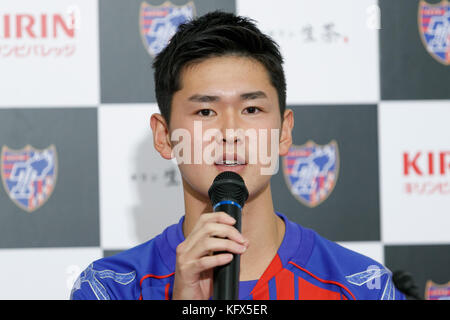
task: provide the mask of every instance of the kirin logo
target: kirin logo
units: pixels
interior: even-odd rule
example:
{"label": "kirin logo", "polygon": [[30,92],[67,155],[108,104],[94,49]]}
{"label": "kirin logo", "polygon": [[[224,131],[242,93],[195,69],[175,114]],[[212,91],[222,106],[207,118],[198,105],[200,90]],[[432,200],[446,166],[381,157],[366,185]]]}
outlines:
{"label": "kirin logo", "polygon": [[450,182],[448,178],[450,175],[450,150],[444,150],[422,151],[409,151],[403,152],[403,177],[405,180],[404,189],[407,194],[424,195],[442,195],[446,196],[450,195]]}
{"label": "kirin logo", "polygon": [[67,8],[66,13],[36,12],[21,13],[14,12],[0,13],[0,38],[3,42],[0,46],[0,58],[17,58],[40,57],[58,57],[67,58],[71,57],[76,53],[78,40],[76,35],[80,26],[80,18],[81,14],[79,8],[75,5]]}
{"label": "kirin logo", "polygon": [[179,25],[186,22],[195,16],[195,7],[192,1],[182,6],[176,6],[168,1],[159,6],[152,6],[145,2],[142,3],[140,9],[140,32],[145,47],[150,55],[154,57],[165,48],[171,38],[175,33]]}
{"label": "kirin logo", "polygon": [[22,209],[29,212],[35,211],[43,205],[50,197],[54,189],[57,176],[57,157],[56,148],[52,145],[43,150],[38,150],[28,145],[20,150],[14,150],[7,147],[3,146],[0,159],[1,171],[1,175],[4,187],[8,195],[13,202]]}
{"label": "kirin logo", "polygon": [[310,140],[306,144],[299,146],[293,145],[283,160],[283,171],[285,179],[290,191],[299,202],[309,207],[315,207],[325,201],[334,189],[338,177],[339,165],[339,155],[337,142],[333,140],[326,145],[318,145]]}

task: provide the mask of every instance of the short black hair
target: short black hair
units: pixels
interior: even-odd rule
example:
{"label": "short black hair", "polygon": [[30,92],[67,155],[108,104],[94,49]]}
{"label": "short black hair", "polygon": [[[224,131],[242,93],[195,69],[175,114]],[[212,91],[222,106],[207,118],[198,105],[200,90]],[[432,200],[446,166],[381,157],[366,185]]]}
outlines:
{"label": "short black hair", "polygon": [[161,114],[169,125],[173,93],[181,89],[180,76],[182,69],[191,64],[198,63],[208,58],[230,55],[242,56],[254,59],[262,64],[267,70],[271,83],[277,91],[281,116],[282,120],[286,104],[286,84],[283,66],[283,59],[276,42],[259,30],[252,19],[221,11],[214,11],[180,25],[168,44],[155,58],[153,63],[156,97]]}

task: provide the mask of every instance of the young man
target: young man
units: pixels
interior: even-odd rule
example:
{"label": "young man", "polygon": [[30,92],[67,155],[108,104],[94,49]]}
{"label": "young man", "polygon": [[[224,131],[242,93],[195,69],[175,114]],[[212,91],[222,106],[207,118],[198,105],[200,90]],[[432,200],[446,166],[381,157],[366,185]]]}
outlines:
{"label": "young man", "polygon": [[[250,161],[265,148],[272,160],[287,154],[292,142],[293,111],[286,109],[286,87],[281,55],[276,44],[268,37],[260,32],[249,19],[222,12],[213,12],[180,26],[168,45],[154,61],[156,94],[161,113],[152,115],[150,122],[156,150],[166,159],[178,158],[183,184],[185,214],[177,224],[170,226],[152,240],[114,256],[95,261],[83,272],[75,284],[71,295],[73,299],[208,299],[212,298],[213,268],[230,262],[233,254],[240,254],[240,299],[402,299],[403,295],[397,291],[392,282],[390,272],[373,260],[344,248],[290,221],[282,214],[274,211],[271,194],[270,175],[261,173],[274,164],[261,161]],[[222,212],[213,212],[208,194],[208,190],[216,176],[222,171],[234,171],[241,175],[250,193],[242,212],[242,233],[238,232],[231,217]],[[259,150],[252,149],[249,136],[237,134],[239,130],[257,133]],[[221,147],[211,153],[212,161],[205,161],[204,154],[198,155],[210,144]],[[213,130],[216,134],[198,136],[198,126],[205,132]]]}

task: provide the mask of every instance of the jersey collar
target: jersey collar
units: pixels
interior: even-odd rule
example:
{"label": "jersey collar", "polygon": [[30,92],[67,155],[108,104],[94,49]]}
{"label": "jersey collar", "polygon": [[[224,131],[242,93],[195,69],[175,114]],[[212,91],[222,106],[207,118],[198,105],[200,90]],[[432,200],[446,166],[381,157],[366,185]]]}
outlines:
{"label": "jersey collar", "polygon": [[[276,256],[280,263],[276,263],[277,266],[284,267],[290,260],[295,259],[296,263],[304,266],[308,260],[312,250],[313,244],[313,239],[312,232],[308,229],[304,228],[297,224],[291,221],[284,215],[278,212],[274,212],[285,222],[285,234]],[[156,244],[159,250],[161,258],[170,272],[175,272],[176,256],[176,249],[179,244],[185,240],[183,232],[183,224],[185,216],[182,216],[177,224],[169,226],[160,236]],[[275,272],[278,268],[271,268],[272,263],[271,263],[266,271],[267,272],[271,269],[271,273]]]}

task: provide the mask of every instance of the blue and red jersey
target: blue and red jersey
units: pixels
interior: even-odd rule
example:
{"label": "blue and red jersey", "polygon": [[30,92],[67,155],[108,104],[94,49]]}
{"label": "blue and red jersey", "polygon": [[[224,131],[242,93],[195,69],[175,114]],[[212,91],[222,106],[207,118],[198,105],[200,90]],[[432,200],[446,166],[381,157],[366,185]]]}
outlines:
{"label": "blue and red jersey", "polygon": [[[284,221],[286,226],[284,238],[275,256],[259,280],[240,282],[239,298],[243,300],[288,300],[292,299],[309,300],[313,299],[328,300],[392,300],[405,299],[404,295],[397,290],[392,281],[391,272],[379,263],[365,256],[345,248],[322,237],[314,231],[288,220],[284,215],[277,213]],[[176,248],[185,239],[182,230],[183,216],[178,223],[168,227],[159,235],[145,243],[110,257],[100,259],[87,266],[75,283],[71,295],[71,299],[154,299],[171,299],[175,274]]]}

